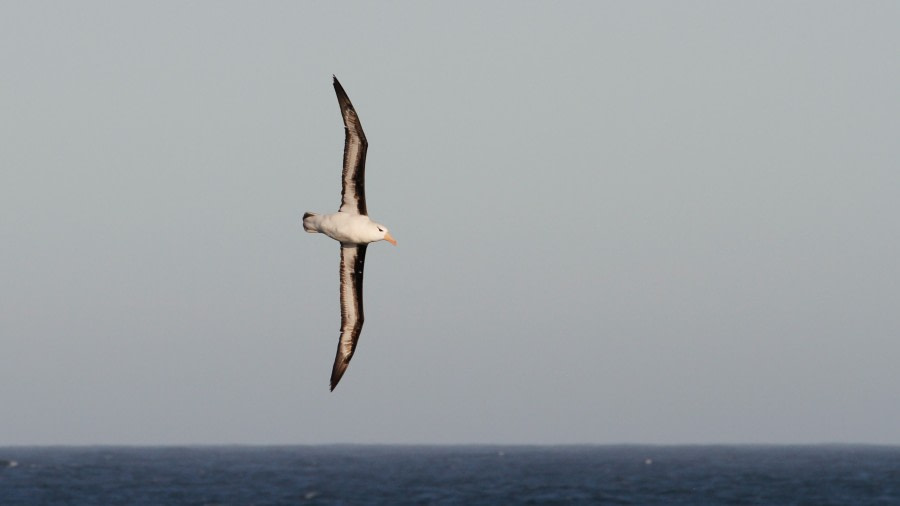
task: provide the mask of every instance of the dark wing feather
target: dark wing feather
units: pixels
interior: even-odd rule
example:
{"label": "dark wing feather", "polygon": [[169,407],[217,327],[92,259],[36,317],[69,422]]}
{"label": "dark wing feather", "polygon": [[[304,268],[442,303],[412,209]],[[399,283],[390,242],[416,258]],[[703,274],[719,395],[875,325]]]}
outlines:
{"label": "dark wing feather", "polygon": [[347,368],[356,348],[364,321],[363,304],[363,276],[365,257],[367,245],[341,246],[340,281],[341,331],[331,378],[330,386],[333,391]]}
{"label": "dark wing feather", "polygon": [[368,144],[359,119],[351,102],[338,80],[334,77],[333,85],[338,99],[345,128],[345,142],[342,179],[342,201],[339,211],[354,214],[367,215],[364,178],[366,155]]}

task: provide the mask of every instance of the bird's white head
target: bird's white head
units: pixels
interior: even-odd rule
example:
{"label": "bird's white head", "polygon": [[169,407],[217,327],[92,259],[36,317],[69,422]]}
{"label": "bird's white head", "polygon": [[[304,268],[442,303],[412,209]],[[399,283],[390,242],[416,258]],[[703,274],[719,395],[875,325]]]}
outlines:
{"label": "bird's white head", "polygon": [[377,232],[375,232],[377,238],[374,240],[385,240],[395,246],[397,245],[397,241],[393,238],[386,227],[380,224],[372,222],[376,228]]}

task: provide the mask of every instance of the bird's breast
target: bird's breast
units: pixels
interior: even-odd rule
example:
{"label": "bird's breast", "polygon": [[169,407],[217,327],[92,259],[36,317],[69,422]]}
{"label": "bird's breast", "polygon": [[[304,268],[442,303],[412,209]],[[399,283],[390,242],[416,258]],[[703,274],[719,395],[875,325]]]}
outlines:
{"label": "bird's breast", "polygon": [[366,233],[367,227],[370,220],[367,216],[342,213],[336,213],[323,216],[320,225],[320,230],[331,238],[343,243],[361,244],[370,242]]}

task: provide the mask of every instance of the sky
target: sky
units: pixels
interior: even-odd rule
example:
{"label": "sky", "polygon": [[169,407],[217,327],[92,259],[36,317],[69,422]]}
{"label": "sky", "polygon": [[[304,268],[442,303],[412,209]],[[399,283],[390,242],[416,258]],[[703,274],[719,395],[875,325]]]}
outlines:
{"label": "sky", "polygon": [[[0,2],[0,445],[426,443],[570,444],[845,443],[900,444],[900,64],[900,4],[893,2],[768,1],[764,2],[38,2]],[[337,243],[302,231],[302,212],[335,212],[339,205],[343,132],[331,74],[341,79],[367,131],[367,209],[399,242],[369,246],[365,274],[366,322],[354,360],[334,393],[327,389],[339,331]]]}

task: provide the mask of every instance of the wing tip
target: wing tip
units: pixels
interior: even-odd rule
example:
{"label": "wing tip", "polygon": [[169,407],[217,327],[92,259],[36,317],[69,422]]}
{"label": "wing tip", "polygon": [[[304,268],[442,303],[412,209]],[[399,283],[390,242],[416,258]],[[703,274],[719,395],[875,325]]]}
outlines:
{"label": "wing tip", "polygon": [[[355,110],[349,97],[337,78],[333,74],[333,85],[343,115],[346,115],[347,111],[352,111],[355,116]],[[347,127],[346,118],[345,119],[345,127]]]}
{"label": "wing tip", "polygon": [[348,365],[348,361],[341,361],[340,363],[336,362],[334,367],[330,381],[330,391],[334,391],[334,390],[340,381],[343,375],[346,370]]}

